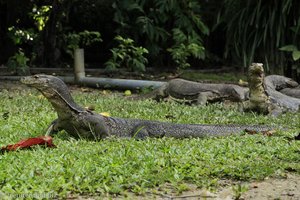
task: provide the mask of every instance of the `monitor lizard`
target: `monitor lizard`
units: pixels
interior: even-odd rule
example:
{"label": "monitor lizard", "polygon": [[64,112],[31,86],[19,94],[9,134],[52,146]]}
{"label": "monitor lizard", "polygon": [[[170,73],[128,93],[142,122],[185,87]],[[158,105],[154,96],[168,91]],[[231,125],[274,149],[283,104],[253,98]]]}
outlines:
{"label": "monitor lizard", "polygon": [[59,78],[49,75],[35,75],[22,78],[21,82],[36,89],[42,93],[52,105],[56,112],[57,112],[58,118],[51,123],[46,134],[51,135],[61,130],[65,130],[67,133],[76,138],[95,139],[101,139],[112,136],[121,137],[133,137],[142,139],[148,137],[154,137],[158,138],[163,137],[186,138],[193,137],[211,137],[233,135],[231,134],[239,135],[246,130],[261,132],[270,130],[272,128],[261,125],[216,125],[194,124],[179,124],[167,122],[153,121],[149,120],[133,119],[113,117],[109,117],[87,110],[75,103],[66,84]]}

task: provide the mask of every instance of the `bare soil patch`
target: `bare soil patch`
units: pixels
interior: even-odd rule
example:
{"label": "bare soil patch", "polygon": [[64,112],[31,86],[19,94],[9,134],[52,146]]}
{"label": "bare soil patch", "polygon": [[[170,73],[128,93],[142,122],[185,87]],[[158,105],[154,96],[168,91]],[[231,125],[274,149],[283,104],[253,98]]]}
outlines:
{"label": "bare soil patch", "polygon": [[[300,175],[291,173],[286,175],[286,177],[280,178],[267,178],[262,181],[255,181],[239,183],[235,183],[231,181],[225,180],[220,181],[221,186],[218,190],[213,192],[205,189],[199,189],[194,185],[189,185],[189,190],[185,191],[180,194],[176,194],[172,189],[172,187],[167,184],[159,188],[153,189],[143,195],[137,195],[133,193],[129,192],[122,195],[116,196],[92,196],[70,195],[68,199],[87,199],[91,200],[98,199],[102,199],[109,200],[107,199],[121,200],[125,199],[138,200],[179,200],[200,200],[205,199],[210,200],[233,200],[237,199],[244,200],[300,200]],[[233,188],[238,184],[244,185],[242,186],[249,189],[245,192],[244,191],[238,199],[237,194]]]}

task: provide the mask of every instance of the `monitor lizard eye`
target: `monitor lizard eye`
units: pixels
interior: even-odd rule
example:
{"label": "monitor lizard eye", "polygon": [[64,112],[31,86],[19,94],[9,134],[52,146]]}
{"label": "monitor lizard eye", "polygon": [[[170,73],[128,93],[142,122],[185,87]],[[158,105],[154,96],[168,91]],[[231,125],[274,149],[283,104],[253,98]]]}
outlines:
{"label": "monitor lizard eye", "polygon": [[37,75],[32,76],[36,79],[40,77]]}

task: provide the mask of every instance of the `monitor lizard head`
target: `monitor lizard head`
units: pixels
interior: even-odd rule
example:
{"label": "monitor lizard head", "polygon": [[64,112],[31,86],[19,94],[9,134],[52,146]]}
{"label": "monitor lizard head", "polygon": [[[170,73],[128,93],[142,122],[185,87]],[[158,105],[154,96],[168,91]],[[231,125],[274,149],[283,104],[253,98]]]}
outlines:
{"label": "monitor lizard head", "polygon": [[260,76],[260,77],[264,75],[264,71],[263,64],[261,63],[252,63],[248,70],[249,76]]}
{"label": "monitor lizard head", "polygon": [[40,91],[51,103],[57,111],[58,113],[62,113],[66,112],[65,106],[69,107],[72,111],[80,112],[84,111],[84,109],[75,103],[66,84],[60,79],[59,78],[54,76],[41,74],[36,74],[38,75],[27,76],[22,78],[21,81],[24,84],[30,87],[32,87]]}
{"label": "monitor lizard head", "polygon": [[264,76],[264,71],[263,64],[261,63],[252,63],[248,70],[248,76],[249,88],[258,88],[259,86],[263,84]]}
{"label": "monitor lizard head", "polygon": [[22,78],[21,81],[24,84],[31,87],[35,88],[44,94],[47,98],[53,95],[58,92],[58,93],[68,91],[67,87],[62,80],[54,76],[41,74],[36,74],[38,75],[27,76]]}

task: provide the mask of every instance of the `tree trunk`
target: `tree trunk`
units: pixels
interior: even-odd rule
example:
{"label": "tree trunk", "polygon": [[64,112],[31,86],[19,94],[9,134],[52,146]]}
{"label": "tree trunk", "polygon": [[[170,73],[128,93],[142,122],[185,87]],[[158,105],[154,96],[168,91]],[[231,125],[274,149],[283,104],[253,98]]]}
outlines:
{"label": "tree trunk", "polygon": [[57,35],[59,30],[58,29],[58,24],[62,14],[62,6],[59,2],[58,0],[54,0],[52,4],[52,8],[50,14],[49,19],[47,22],[42,34],[42,49],[41,47],[42,53],[42,64],[46,67],[58,67],[58,63],[60,55],[60,52],[57,43],[58,45]]}

